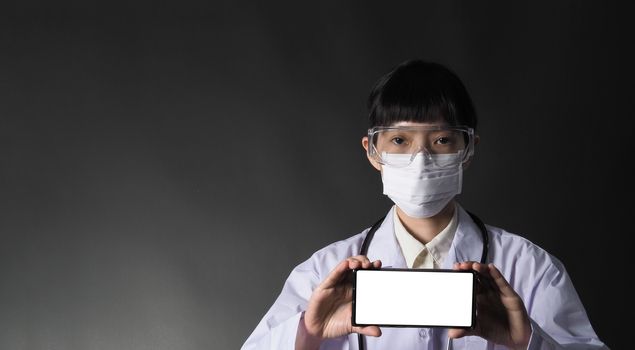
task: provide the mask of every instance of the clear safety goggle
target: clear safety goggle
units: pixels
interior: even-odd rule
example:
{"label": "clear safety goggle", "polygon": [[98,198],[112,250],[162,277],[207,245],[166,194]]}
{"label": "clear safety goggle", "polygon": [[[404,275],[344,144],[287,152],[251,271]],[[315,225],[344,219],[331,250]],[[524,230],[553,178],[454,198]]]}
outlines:
{"label": "clear safety goggle", "polygon": [[438,167],[449,167],[464,163],[472,156],[474,145],[474,128],[459,126],[454,127],[444,126],[381,126],[368,129],[369,148],[368,152],[370,157],[383,164],[395,167],[402,167],[410,165],[419,154],[425,162]]}

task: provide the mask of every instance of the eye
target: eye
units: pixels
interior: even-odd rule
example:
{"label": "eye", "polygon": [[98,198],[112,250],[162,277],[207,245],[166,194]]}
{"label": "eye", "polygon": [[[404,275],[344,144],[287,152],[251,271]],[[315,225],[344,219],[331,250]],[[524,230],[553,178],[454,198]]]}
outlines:
{"label": "eye", "polygon": [[448,137],[439,137],[435,142],[435,144],[444,145],[450,144],[452,140]]}
{"label": "eye", "polygon": [[399,137],[395,137],[391,139],[391,142],[396,145],[401,145],[405,143],[406,142],[403,138]]}

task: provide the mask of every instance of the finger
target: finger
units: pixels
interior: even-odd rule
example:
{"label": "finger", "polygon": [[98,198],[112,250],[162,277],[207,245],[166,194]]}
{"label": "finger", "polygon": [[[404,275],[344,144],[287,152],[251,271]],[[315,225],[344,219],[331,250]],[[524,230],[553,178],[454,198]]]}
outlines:
{"label": "finger", "polygon": [[482,264],[477,273],[477,291],[479,295],[483,295],[487,294],[489,296],[495,295],[499,295],[499,289],[489,272],[489,270],[486,265],[484,269]]}
{"label": "finger", "polygon": [[337,285],[346,275],[349,270],[349,260],[344,260],[337,265],[329,274],[320,285],[321,288],[331,288]]}
{"label": "finger", "polygon": [[369,336],[377,337],[381,336],[382,333],[379,327],[375,326],[367,326],[363,327],[352,327],[352,332],[357,333]]}
{"label": "finger", "polygon": [[481,294],[480,293],[487,290],[493,289],[494,283],[487,280],[491,278],[489,276],[489,271],[487,265],[482,264],[474,261],[466,261],[462,262],[454,262],[453,269],[457,271],[473,271],[477,273],[477,293]]}
{"label": "finger", "polygon": [[454,263],[457,264],[460,269],[472,269],[474,265],[475,264],[479,264],[478,262],[474,261],[464,261],[462,262],[458,262]]}
{"label": "finger", "polygon": [[500,295],[502,296],[501,300],[504,306],[508,311],[510,319],[510,324],[514,324],[517,325],[510,330],[517,334],[525,334],[528,338],[531,333],[529,317],[525,308],[523,301],[520,297],[509,284],[494,264],[489,264],[490,273],[499,290]]}
{"label": "finger", "polygon": [[351,270],[362,268],[364,268],[363,264],[365,264],[362,261],[350,258],[348,259],[347,260],[348,264],[348,268]]}
{"label": "finger", "polygon": [[468,271],[473,270],[480,273],[486,273],[487,271],[487,267],[482,264],[479,263],[474,261],[466,261],[464,262],[455,262],[453,266],[454,271],[455,270],[464,271]]}
{"label": "finger", "polygon": [[466,329],[455,328],[451,328],[449,329],[448,330],[448,338],[456,339],[473,334],[468,330]]}
{"label": "finger", "polygon": [[489,273],[499,290],[502,295],[508,297],[515,297],[517,294],[509,284],[504,277],[496,267],[491,262],[488,266],[489,270]]}
{"label": "finger", "polygon": [[356,261],[360,263],[362,268],[369,268],[371,265],[371,263],[367,256],[362,255],[358,255],[356,256],[350,257],[346,260],[348,260],[352,262]]}
{"label": "finger", "polygon": [[375,260],[377,261],[372,262],[372,267],[377,269],[381,268],[382,264],[383,263],[379,260]]}
{"label": "finger", "polygon": [[471,262],[471,269],[483,275],[488,275],[489,273],[487,266],[487,265],[482,264],[477,262]]}
{"label": "finger", "polygon": [[367,256],[363,255],[357,255],[347,258],[350,260],[357,260],[361,262],[366,261],[370,262],[370,261]]}
{"label": "finger", "polygon": [[473,268],[470,266],[474,263],[470,261],[465,261],[467,262],[457,262],[454,264],[454,268],[457,270],[470,270]]}
{"label": "finger", "polygon": [[458,270],[471,270],[472,268],[471,266],[473,262],[467,261],[465,262],[455,262],[453,266],[453,269]]}

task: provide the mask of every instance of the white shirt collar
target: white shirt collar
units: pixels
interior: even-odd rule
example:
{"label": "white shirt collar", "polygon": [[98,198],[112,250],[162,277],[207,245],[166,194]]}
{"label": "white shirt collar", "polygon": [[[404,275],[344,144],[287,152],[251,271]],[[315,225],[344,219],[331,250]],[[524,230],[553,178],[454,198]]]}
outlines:
{"label": "white shirt collar", "polygon": [[455,207],[454,213],[451,220],[446,227],[427,244],[423,244],[412,236],[406,229],[398,217],[396,207],[393,211],[394,232],[408,267],[411,268],[415,267],[436,268],[440,267],[448,253],[455,235],[458,224],[458,208]]}

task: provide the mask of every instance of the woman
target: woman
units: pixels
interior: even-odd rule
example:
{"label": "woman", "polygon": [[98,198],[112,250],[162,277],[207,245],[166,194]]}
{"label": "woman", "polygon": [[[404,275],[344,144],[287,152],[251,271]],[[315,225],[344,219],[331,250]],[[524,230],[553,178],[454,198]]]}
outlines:
{"label": "woman", "polygon": [[[607,349],[594,332],[582,304],[564,267],[559,260],[528,240],[499,228],[483,225],[478,218],[461,207],[454,198],[461,190],[463,172],[470,163],[478,137],[475,133],[477,118],[471,99],[460,79],[445,66],[414,59],[401,64],[378,81],[369,97],[370,129],[362,144],[373,167],[381,173],[384,192],[395,204],[381,222],[355,236],[332,244],[318,251],[292,271],[276,301],[244,344],[242,349],[438,349],[446,347],[457,349]],[[471,329],[354,327],[351,322],[351,296],[350,271],[359,268],[419,268],[475,270],[479,277],[475,326]]]}

